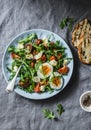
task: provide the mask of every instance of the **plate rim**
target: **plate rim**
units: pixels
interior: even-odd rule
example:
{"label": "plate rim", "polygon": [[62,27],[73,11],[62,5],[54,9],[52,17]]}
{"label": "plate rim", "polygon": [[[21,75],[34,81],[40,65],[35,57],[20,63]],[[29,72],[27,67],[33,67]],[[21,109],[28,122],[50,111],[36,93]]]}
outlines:
{"label": "plate rim", "polygon": [[8,44],[5,48],[4,53],[2,59],[2,70],[4,78],[7,83],[9,83],[9,82],[6,77],[4,69],[4,61],[5,55],[9,46],[10,46],[12,42],[20,36],[25,33],[25,34],[29,32],[31,33],[31,31],[37,31],[35,30],[40,31],[48,31],[46,32],[51,33],[58,36],[59,37],[64,41],[62,42],[66,42],[65,43],[69,49],[70,52],[72,56],[72,69],[71,67],[72,70],[71,75],[68,81],[64,87],[62,87],[60,91],[58,91],[55,95],[55,93],[47,97],[37,98],[31,98],[25,95],[23,95],[23,94],[18,92],[17,89],[14,89],[15,92],[21,96],[25,97],[24,98],[36,100],[41,100],[50,98],[57,95],[58,94],[65,88],[71,79],[73,73],[74,65],[74,58],[71,50],[69,46],[65,40],[60,36],[56,33],[45,29],[36,28],[38,29],[32,29],[24,31],[23,32],[18,34],[13,38],[12,37],[12,41],[11,39]]}

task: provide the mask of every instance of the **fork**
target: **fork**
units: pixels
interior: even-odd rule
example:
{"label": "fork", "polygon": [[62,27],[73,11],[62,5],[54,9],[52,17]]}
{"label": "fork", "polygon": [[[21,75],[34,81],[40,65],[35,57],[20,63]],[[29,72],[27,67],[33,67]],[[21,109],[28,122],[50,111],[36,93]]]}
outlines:
{"label": "fork", "polygon": [[10,82],[6,88],[6,92],[10,93],[11,92],[14,90],[14,87],[16,79],[20,70],[22,65],[21,64],[17,71],[13,79],[12,78],[12,82],[11,80]]}

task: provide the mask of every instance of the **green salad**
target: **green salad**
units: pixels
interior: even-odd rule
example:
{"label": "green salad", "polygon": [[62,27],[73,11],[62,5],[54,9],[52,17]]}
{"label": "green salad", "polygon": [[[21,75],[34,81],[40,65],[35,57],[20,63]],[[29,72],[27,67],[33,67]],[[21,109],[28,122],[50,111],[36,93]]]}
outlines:
{"label": "green salad", "polygon": [[66,76],[69,72],[68,62],[69,63],[71,59],[72,58],[67,57],[67,55],[65,52],[66,48],[61,45],[60,42],[61,41],[54,41],[56,42],[50,40],[50,36],[49,38],[41,39],[38,38],[37,34],[31,33],[33,34],[30,34],[18,42],[16,46],[11,46],[8,48],[8,52],[9,52],[12,59],[12,63],[10,67],[8,65],[7,68],[10,73],[9,81],[10,80],[12,80],[16,73],[20,65],[22,64],[22,66],[18,75],[19,79],[18,85],[20,89],[22,89],[27,92],[32,93],[41,93],[49,91],[52,92],[59,89],[63,86],[63,79],[65,74]]}

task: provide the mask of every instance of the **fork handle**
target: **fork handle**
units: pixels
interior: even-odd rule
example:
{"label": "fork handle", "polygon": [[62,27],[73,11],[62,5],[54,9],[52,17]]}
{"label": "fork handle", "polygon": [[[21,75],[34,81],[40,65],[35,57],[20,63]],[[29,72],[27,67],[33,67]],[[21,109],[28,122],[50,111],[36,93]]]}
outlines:
{"label": "fork handle", "polygon": [[13,91],[14,89],[15,82],[18,74],[21,68],[21,66],[20,66],[17,71],[13,79],[12,78],[12,82],[11,80],[10,82],[6,88],[6,91],[9,93]]}

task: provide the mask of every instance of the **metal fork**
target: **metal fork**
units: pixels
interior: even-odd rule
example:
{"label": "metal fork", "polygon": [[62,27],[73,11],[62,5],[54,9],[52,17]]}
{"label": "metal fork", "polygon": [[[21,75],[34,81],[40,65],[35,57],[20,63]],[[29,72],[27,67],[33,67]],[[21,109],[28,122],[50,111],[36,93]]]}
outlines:
{"label": "metal fork", "polygon": [[21,68],[22,64],[21,64],[16,73],[13,79],[12,78],[12,82],[11,80],[10,82],[6,88],[6,91],[9,93],[13,91],[14,89],[15,82],[19,72]]}

